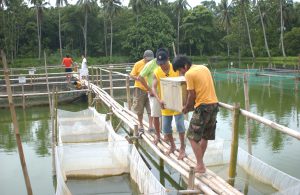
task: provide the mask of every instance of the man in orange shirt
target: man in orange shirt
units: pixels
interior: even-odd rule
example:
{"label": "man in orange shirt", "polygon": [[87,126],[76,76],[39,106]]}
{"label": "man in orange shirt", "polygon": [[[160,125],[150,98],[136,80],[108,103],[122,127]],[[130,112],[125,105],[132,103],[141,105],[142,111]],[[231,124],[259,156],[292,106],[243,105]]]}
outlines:
{"label": "man in orange shirt", "polygon": [[215,92],[214,83],[210,71],[206,66],[200,65],[193,65],[190,59],[183,55],[179,55],[173,59],[173,67],[174,71],[178,70],[181,74],[185,75],[187,87],[188,96],[184,107],[182,111],[184,113],[194,109],[194,112],[187,132],[187,136],[190,142],[197,161],[197,165],[195,168],[195,173],[205,173],[206,169],[203,161],[203,157],[207,147],[208,140],[215,140],[215,132],[217,120],[216,121],[218,110],[218,100]]}
{"label": "man in orange shirt", "polygon": [[65,67],[66,77],[67,77],[67,81],[70,82],[72,69],[73,60],[72,59],[69,55],[65,55],[67,56],[64,58],[63,57],[62,63]]}
{"label": "man in orange shirt", "polygon": [[154,57],[154,53],[150,50],[146,50],[144,53],[143,57],[140,61],[136,62],[130,74],[130,77],[135,80],[134,88],[133,107],[134,112],[137,114],[139,122],[139,131],[143,131],[144,130],[143,125],[143,118],[144,108],[146,108],[149,120],[149,131],[154,131],[153,124],[153,120],[150,114],[151,113],[148,95],[148,91],[144,86],[139,80],[139,75],[142,70],[147,62],[151,61]]}

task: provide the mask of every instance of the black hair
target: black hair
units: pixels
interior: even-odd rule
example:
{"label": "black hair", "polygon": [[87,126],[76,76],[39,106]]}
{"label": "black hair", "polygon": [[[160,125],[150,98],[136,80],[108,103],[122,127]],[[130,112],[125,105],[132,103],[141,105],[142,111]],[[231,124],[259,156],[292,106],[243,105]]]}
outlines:
{"label": "black hair", "polygon": [[77,85],[77,81],[73,81],[73,84],[76,85]]}
{"label": "black hair", "polygon": [[173,63],[173,70],[176,71],[181,68],[184,68],[185,65],[191,66],[192,64],[192,62],[187,56],[183,55],[177,55],[173,60],[172,65]]}
{"label": "black hair", "polygon": [[69,58],[70,57],[67,53],[66,57]]}

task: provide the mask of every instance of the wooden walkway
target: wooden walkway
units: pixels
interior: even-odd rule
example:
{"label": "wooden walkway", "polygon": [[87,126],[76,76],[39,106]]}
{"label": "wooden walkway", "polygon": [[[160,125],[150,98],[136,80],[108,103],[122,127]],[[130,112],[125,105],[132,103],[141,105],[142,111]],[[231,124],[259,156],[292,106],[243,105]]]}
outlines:
{"label": "wooden walkway", "polygon": [[[186,178],[189,178],[191,167],[195,167],[195,163],[192,159],[188,158],[184,158],[184,160],[177,160],[178,156],[178,152],[173,153],[169,156],[166,156],[165,153],[170,146],[165,142],[160,142],[157,146],[153,144],[154,137],[146,131],[141,135],[142,139],[151,147],[156,154]],[[95,95],[96,99],[101,99],[103,103],[107,105],[115,115],[123,121],[132,130],[137,129],[138,120],[136,114],[126,108],[122,106],[117,102],[106,92],[101,88],[93,84],[86,81],[85,83],[92,91]],[[211,171],[207,169],[206,173],[200,176],[194,178],[194,182],[195,187],[201,190],[205,194],[242,194],[241,192],[234,188],[229,184],[221,178]],[[148,123],[144,120],[144,124],[148,129]]]}

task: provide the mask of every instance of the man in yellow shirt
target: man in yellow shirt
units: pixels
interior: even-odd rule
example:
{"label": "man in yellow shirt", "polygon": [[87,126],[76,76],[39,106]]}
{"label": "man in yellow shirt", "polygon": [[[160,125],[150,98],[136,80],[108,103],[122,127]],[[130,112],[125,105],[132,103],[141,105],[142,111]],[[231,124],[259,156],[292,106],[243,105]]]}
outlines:
{"label": "man in yellow shirt", "polygon": [[173,59],[173,67],[174,71],[178,70],[181,74],[185,75],[187,87],[188,96],[184,107],[182,111],[184,113],[194,109],[194,112],[187,132],[187,136],[190,142],[197,161],[197,165],[195,169],[195,173],[205,173],[206,169],[203,161],[203,157],[207,147],[208,140],[215,140],[215,132],[217,120],[216,121],[218,110],[218,100],[215,92],[214,83],[211,74],[209,70],[206,66],[200,65],[193,65],[190,59],[183,55],[179,55]]}
{"label": "man in yellow shirt", "polygon": [[172,65],[169,61],[169,55],[167,51],[165,50],[160,50],[157,53],[156,60],[157,58],[157,63],[159,66],[154,72],[152,90],[153,93],[159,102],[161,106],[162,122],[162,129],[164,133],[171,145],[170,149],[167,153],[168,155],[176,150],[176,148],[172,133],[173,133],[171,124],[172,124],[173,117],[174,115],[176,126],[177,132],[179,133],[180,145],[179,155],[178,159],[181,160],[185,157],[185,145],[184,140],[185,136],[184,117],[182,113],[167,109],[165,109],[164,104],[164,103],[161,99],[160,79],[162,78],[171,77],[178,77],[180,72],[176,71],[178,72],[173,71]]}
{"label": "man in yellow shirt", "polygon": [[143,57],[140,61],[136,62],[130,74],[130,77],[135,80],[134,88],[133,107],[134,112],[137,114],[139,122],[139,131],[143,131],[144,130],[143,125],[143,118],[144,108],[146,108],[149,120],[149,131],[154,131],[153,124],[152,120],[153,120],[150,114],[151,111],[149,101],[147,89],[144,86],[139,80],[138,78],[141,71],[144,67],[146,63],[150,61],[154,58],[154,53],[150,50],[146,50],[144,53]]}

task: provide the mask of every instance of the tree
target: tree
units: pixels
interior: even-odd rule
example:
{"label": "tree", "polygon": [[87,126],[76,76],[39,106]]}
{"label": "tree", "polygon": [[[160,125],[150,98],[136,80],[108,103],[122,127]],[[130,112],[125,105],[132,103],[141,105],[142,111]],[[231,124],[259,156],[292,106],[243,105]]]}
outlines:
{"label": "tree", "polygon": [[251,34],[250,32],[248,20],[246,12],[246,7],[247,9],[249,4],[248,0],[241,0],[240,4],[241,3],[242,10],[245,20],[247,32],[248,36],[249,42],[250,47],[253,59],[255,59],[255,56],[252,44]]}
{"label": "tree", "polygon": [[[160,10],[155,8],[150,8],[143,13],[140,18],[137,26],[132,26],[127,30],[126,35],[127,33],[127,38],[122,42],[123,48],[129,51],[131,58],[135,60],[140,58],[142,54],[145,50],[150,49],[154,51],[161,47],[170,48],[173,41],[175,33],[170,18],[164,13]],[[135,43],[137,40],[140,44],[136,46]]]}
{"label": "tree", "polygon": [[286,52],[287,50],[288,55],[292,55],[297,56],[299,54],[300,48],[300,27],[294,27],[293,29],[285,34],[284,39],[286,47]]}
{"label": "tree", "polygon": [[[221,14],[220,12],[219,19],[224,29],[225,31],[226,29],[226,33],[227,37],[229,34],[229,30],[231,25],[230,16],[230,6],[228,4],[228,0],[222,0],[220,4],[220,7],[219,7]],[[227,45],[227,54],[228,58],[230,54],[230,48],[229,43],[230,42],[226,41]]]}
{"label": "tree", "polygon": [[195,6],[183,20],[183,24],[182,26],[185,32],[185,39],[188,44],[189,42],[189,47],[193,46],[197,48],[201,56],[203,55],[203,52],[206,47],[207,49],[211,42],[213,42],[213,37],[210,35],[212,34],[214,30],[213,23],[213,16],[211,12],[206,8],[203,6]]}
{"label": "tree", "polygon": [[121,8],[121,4],[120,0],[101,0],[101,3],[102,1],[104,7],[104,11],[108,17],[110,22],[110,61],[112,58],[112,53],[113,35],[113,19],[120,10]]}
{"label": "tree", "polygon": [[266,34],[264,20],[265,13],[262,13],[260,7],[260,5],[262,1],[259,1],[257,5],[259,13],[261,23],[263,32],[265,47],[269,58],[271,58],[271,57],[268,45]]}
{"label": "tree", "polygon": [[284,34],[284,25],[283,10],[283,4],[285,0],[279,0],[280,2],[280,48],[281,46],[283,56],[286,57],[286,55],[284,45],[284,38],[283,40]]}
{"label": "tree", "polygon": [[85,23],[84,21],[84,26],[81,26],[82,32],[83,32],[84,40],[84,55],[87,56],[87,30],[88,22],[87,17],[88,19],[88,13],[91,7],[90,8],[91,2],[94,0],[78,0],[77,3],[77,5],[82,5],[82,6],[84,10],[85,15],[84,19]]}
{"label": "tree", "polygon": [[175,11],[177,14],[177,40],[176,38],[177,46],[177,53],[180,53],[179,40],[180,42],[180,26],[181,14],[185,9],[186,11],[187,7],[191,7],[190,6],[187,1],[188,0],[176,0],[174,3],[175,7]]}
{"label": "tree", "polygon": [[42,22],[43,8],[49,3],[45,3],[44,0],[30,0],[30,3],[34,5],[36,9],[36,19],[37,29],[38,45],[38,57],[39,61],[41,57],[41,40],[42,32],[41,34],[42,30]]}
{"label": "tree", "polygon": [[61,32],[61,16],[60,7],[64,5],[62,4],[68,5],[68,1],[66,0],[56,0],[56,5],[58,9],[59,17],[59,40],[60,52],[61,60],[63,56],[62,53],[62,47]]}

